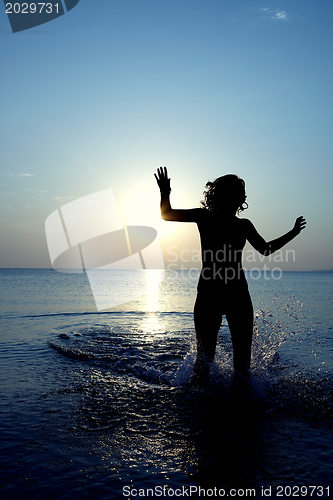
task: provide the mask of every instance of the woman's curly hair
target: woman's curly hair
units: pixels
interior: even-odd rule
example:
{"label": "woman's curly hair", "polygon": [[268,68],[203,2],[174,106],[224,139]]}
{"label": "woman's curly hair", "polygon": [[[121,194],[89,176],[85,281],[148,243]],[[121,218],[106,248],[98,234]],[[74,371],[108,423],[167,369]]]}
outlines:
{"label": "woman's curly hair", "polygon": [[212,212],[217,212],[226,208],[227,207],[233,210],[238,214],[242,211],[248,208],[248,204],[246,202],[245,181],[234,174],[228,174],[214,180],[213,182],[207,182],[204,193],[204,200],[200,202],[202,207]]}

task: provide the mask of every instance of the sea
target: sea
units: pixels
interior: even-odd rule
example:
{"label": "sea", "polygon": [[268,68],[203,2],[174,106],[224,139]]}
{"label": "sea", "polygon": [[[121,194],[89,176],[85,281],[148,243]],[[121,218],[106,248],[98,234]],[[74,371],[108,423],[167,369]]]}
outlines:
{"label": "sea", "polygon": [[[333,389],[333,272],[284,272],[279,276],[247,275],[255,312],[251,374],[249,381],[234,373],[232,366],[232,348],[229,330],[225,317],[220,329],[217,350],[208,381],[199,387],[191,383],[196,348],[193,313],[198,275],[192,271],[165,271],[163,280],[158,287],[128,302],[99,312],[86,273],[61,273],[51,269],[0,269],[0,356],[1,362],[0,421],[0,494],[3,499],[63,499],[208,498],[333,498],[333,435],[332,431]],[[118,280],[118,287],[139,278],[122,270],[125,280]],[[141,270],[140,281],[147,279],[147,271]]]}

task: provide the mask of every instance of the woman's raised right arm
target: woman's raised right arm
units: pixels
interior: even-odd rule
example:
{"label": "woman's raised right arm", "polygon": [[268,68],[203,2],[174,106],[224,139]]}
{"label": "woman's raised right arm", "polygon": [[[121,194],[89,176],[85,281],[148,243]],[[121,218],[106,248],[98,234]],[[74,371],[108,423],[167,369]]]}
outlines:
{"label": "woman's raised right arm", "polygon": [[170,180],[171,180],[168,176],[167,167],[161,167],[157,169],[157,174],[158,175],[154,174],[155,178],[160,189],[161,197],[161,201],[160,205],[161,209],[161,216],[164,220],[168,221],[189,222],[196,222],[198,218],[198,212],[201,209],[191,209],[187,210],[183,209],[172,209],[170,201],[170,191],[171,193]]}

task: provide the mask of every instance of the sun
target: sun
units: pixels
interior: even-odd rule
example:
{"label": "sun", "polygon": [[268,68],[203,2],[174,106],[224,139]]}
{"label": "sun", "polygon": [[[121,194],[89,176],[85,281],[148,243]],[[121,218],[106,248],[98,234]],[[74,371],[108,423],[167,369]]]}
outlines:
{"label": "sun", "polygon": [[[159,237],[165,237],[175,232],[179,227],[179,223],[161,220],[160,209],[160,202],[159,193],[152,193],[151,186],[141,185],[132,190],[127,197],[119,207],[124,225],[128,226],[132,225],[153,227],[158,233]],[[182,208],[183,206],[181,201],[177,195],[172,194],[172,205],[178,208]]]}

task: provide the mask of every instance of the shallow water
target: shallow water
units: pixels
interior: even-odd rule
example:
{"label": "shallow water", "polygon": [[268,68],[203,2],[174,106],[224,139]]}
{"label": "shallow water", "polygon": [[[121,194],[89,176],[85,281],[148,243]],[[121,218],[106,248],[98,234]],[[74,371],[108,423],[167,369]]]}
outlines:
{"label": "shallow water", "polygon": [[[332,487],[333,441],[332,437],[333,341],[330,313],[332,301],[332,275],[321,273],[284,273],[282,280],[274,282],[258,281],[249,282],[256,312],[251,382],[233,376],[232,349],[226,321],[221,327],[218,348],[208,384],[199,390],[188,385],[196,356],[192,312],[196,282],[190,279],[175,280],[168,275],[156,295],[147,296],[104,313],[96,313],[92,296],[85,275],[63,275],[50,270],[1,270],[3,302],[1,316],[1,361],[2,367],[1,402],[1,487],[4,498],[60,498],[136,498],[123,487],[131,486],[138,490],[153,489],[153,498],[160,498],[158,487],[166,487],[164,497],[183,487],[255,489],[257,499],[262,497],[262,487],[271,488],[271,499],[280,491],[276,487],[313,486]],[[310,490],[299,496],[317,498],[321,490]],[[284,495],[275,498],[291,497],[288,490],[281,490]],[[191,498],[200,498],[193,488]],[[321,497],[328,497],[326,489]]]}

